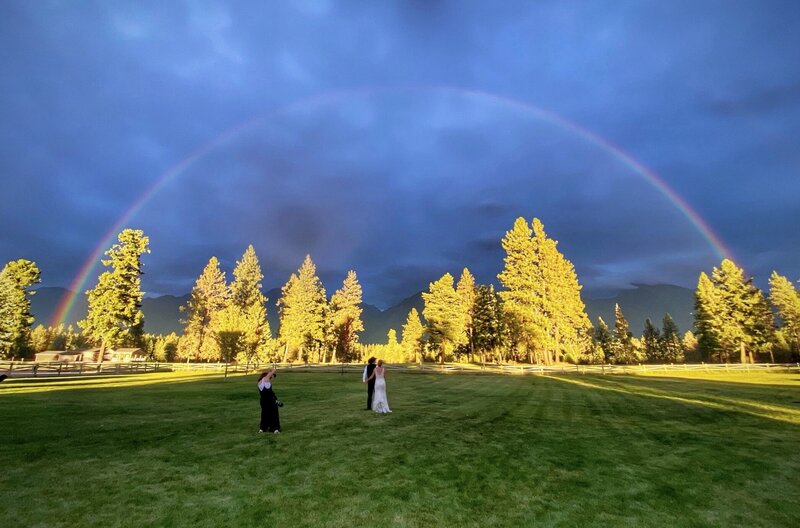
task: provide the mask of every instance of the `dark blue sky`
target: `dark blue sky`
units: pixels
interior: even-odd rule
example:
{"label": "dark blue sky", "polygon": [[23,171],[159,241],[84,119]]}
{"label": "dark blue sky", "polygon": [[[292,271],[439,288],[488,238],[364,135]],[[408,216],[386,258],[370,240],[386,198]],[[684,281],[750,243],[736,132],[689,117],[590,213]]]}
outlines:
{"label": "dark blue sky", "polygon": [[219,135],[260,115],[264,118],[213,148],[146,202],[129,223],[150,235],[152,254],[146,257],[145,289],[152,293],[186,293],[210,256],[217,255],[229,270],[249,242],[256,246],[270,287],[280,286],[310,252],[331,292],[351,267],[360,274],[367,301],[385,306],[419,290],[443,273],[469,266],[482,282],[492,281],[503,264],[499,239],[517,216],[540,217],[575,266],[590,296],[612,292],[633,282],[695,285],[698,272],[718,263],[718,258],[692,224],[652,185],[607,150],[502,98],[517,100],[558,114],[615,144],[655,172],[697,211],[762,285],[773,268],[795,280],[800,276],[800,54],[800,3],[792,1],[546,2],[409,1],[401,2],[35,2],[10,0],[0,3],[0,193],[0,260],[25,257],[39,262],[45,285],[66,287],[104,233],[164,172]]}

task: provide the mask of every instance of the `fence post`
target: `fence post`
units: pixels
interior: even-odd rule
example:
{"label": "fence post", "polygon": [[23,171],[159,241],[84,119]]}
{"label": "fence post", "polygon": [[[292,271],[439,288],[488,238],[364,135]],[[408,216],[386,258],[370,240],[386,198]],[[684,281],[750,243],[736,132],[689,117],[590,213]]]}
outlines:
{"label": "fence post", "polygon": [[35,363],[33,367],[34,378],[38,376],[38,363]]}
{"label": "fence post", "polygon": [[58,371],[58,376],[60,376],[62,371],[63,363],[61,362],[59,362]]}

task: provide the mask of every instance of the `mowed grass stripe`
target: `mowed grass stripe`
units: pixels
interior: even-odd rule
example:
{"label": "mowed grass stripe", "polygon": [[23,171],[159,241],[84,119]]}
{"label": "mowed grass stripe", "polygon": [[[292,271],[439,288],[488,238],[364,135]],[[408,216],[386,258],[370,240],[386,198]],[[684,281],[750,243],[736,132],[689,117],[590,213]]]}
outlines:
{"label": "mowed grass stripe", "polygon": [[595,525],[636,526],[798,526],[798,506],[790,499],[798,493],[798,425],[785,418],[793,414],[788,402],[800,399],[795,377],[779,374],[769,375],[760,383],[736,382],[736,374],[723,380],[601,376],[519,376],[389,374],[388,395],[394,414],[381,417],[365,410],[365,391],[358,375],[287,373],[276,379],[276,392],[285,402],[282,435],[257,435],[258,403],[254,378],[135,376],[68,388],[46,381],[6,382],[0,390],[0,421],[14,426],[0,430],[1,512],[14,526],[221,526],[375,526],[530,526]]}

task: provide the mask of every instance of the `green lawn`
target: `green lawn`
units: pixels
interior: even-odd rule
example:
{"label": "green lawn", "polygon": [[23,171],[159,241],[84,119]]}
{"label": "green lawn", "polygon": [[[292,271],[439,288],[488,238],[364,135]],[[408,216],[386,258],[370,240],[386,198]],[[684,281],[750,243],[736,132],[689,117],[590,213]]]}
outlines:
{"label": "green lawn", "polygon": [[282,412],[283,435],[257,435],[258,399],[254,376],[229,378],[208,375],[154,374],[63,380],[9,380],[0,385],[0,523],[4,526],[434,526],[800,526],[800,374],[705,375],[688,378],[648,376],[535,376],[390,374],[388,395],[394,414],[382,417],[363,410],[365,392],[359,375],[285,373],[276,379],[275,391],[286,404]]}

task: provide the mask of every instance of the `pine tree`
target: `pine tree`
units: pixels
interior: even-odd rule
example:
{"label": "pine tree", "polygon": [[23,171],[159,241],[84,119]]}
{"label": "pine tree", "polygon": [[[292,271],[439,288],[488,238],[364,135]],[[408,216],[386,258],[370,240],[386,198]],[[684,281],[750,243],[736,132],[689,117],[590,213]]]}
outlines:
{"label": "pine tree", "polygon": [[549,363],[560,361],[562,354],[567,354],[575,360],[589,347],[591,332],[591,325],[585,311],[585,306],[580,295],[581,288],[573,265],[557,248],[558,242],[546,235],[542,222],[535,217],[532,223],[533,240],[537,255],[537,260],[541,273],[542,300],[544,313],[547,320],[546,333],[546,350],[548,354],[545,360]]}
{"label": "pine tree", "polygon": [[244,254],[241,261],[238,261],[233,271],[234,279],[230,286],[230,303],[239,311],[235,319],[243,325],[240,329],[242,334],[241,343],[244,359],[248,363],[259,357],[265,357],[272,336],[267,318],[266,304],[267,300],[262,291],[262,282],[263,276],[259,262],[253,246],[249,245]]}
{"label": "pine tree", "polygon": [[459,298],[459,305],[461,309],[461,313],[464,323],[464,336],[458,350],[459,353],[468,355],[469,361],[471,361],[475,350],[474,335],[474,316],[476,297],[476,287],[474,277],[469,270],[465,267],[459,280],[456,286],[456,291]]}
{"label": "pine tree", "polygon": [[420,317],[416,308],[412,308],[409,312],[406,322],[403,326],[402,339],[402,346],[404,354],[404,360],[407,361],[421,362],[424,346],[423,340],[425,329],[420,320]]}
{"label": "pine tree", "polygon": [[141,230],[125,229],[118,236],[118,243],[114,244],[106,253],[109,258],[102,261],[103,265],[110,268],[99,276],[97,285],[86,293],[88,297],[88,317],[79,323],[85,334],[92,340],[100,345],[99,361],[103,361],[104,354],[107,348],[129,344],[140,345],[143,334],[144,317],[141,308],[143,293],[141,289],[142,261],[141,256],[149,251],[149,240]]}
{"label": "pine tree", "polygon": [[773,316],[761,291],[753,285],[752,278],[745,279],[743,270],[728,259],[724,259],[719,268],[714,268],[710,279],[702,272],[696,293],[696,327],[700,333],[699,341],[702,350],[714,360],[728,362],[738,358],[741,362],[754,361],[754,355],[759,352],[771,352],[774,330]]}
{"label": "pine tree", "polygon": [[698,341],[694,333],[690,330],[685,332],[681,342],[685,359],[689,362],[697,362],[701,360],[698,348]]}
{"label": "pine tree", "polygon": [[179,337],[173,332],[165,336],[158,336],[154,350],[153,359],[158,362],[173,362],[177,357],[177,353]]}
{"label": "pine tree", "polygon": [[507,311],[512,332],[512,340],[522,347],[529,360],[535,359],[550,363],[557,362],[566,354],[574,361],[590,347],[591,327],[580,293],[581,288],[572,264],[557,248],[557,241],[548,237],[540,220],[534,217],[530,228],[523,218],[518,218],[511,230],[506,233],[502,245],[506,253],[504,269],[498,276],[505,289],[500,293]]}
{"label": "pine tree", "polygon": [[282,290],[282,297],[279,302],[281,322],[280,327],[280,338],[286,347],[286,352],[292,354],[299,360],[307,361],[315,356],[319,357],[325,338],[325,332],[327,301],[324,287],[316,274],[316,269],[309,255],[307,255],[297,274],[293,274]]}
{"label": "pine tree", "polygon": [[721,361],[721,352],[719,324],[718,319],[723,316],[724,307],[713,283],[705,272],[701,272],[695,292],[695,327],[697,331],[697,351],[701,359],[705,361]]}
{"label": "pine tree", "polygon": [[598,317],[598,324],[594,330],[593,340],[603,353],[605,363],[612,363],[614,351],[612,346],[613,342],[613,337],[608,326],[602,318],[603,317]]}
{"label": "pine tree", "polygon": [[333,294],[330,304],[330,313],[334,348],[333,363],[338,359],[342,361],[348,361],[355,358],[353,348],[358,341],[359,333],[365,329],[361,319],[362,289],[355,272],[350,270],[344,280],[342,287]]}
{"label": "pine tree", "polygon": [[245,347],[246,335],[245,329],[247,324],[244,318],[244,314],[240,308],[233,303],[229,303],[228,305],[216,314],[212,321],[212,334],[218,346],[221,358],[224,362],[229,363],[234,359],[238,351]]}
{"label": "pine tree", "polygon": [[649,318],[646,318],[642,339],[644,350],[645,360],[650,363],[658,363],[663,359],[661,354],[662,350],[661,335],[658,329],[654,326]]}
{"label": "pine tree", "polygon": [[501,244],[506,253],[503,271],[497,276],[504,288],[499,294],[503,302],[503,306],[508,318],[511,341],[515,343],[520,352],[524,353],[529,361],[542,349],[542,345],[545,341],[548,327],[543,308],[543,278],[537,263],[536,249],[532,239],[533,232],[523,218],[518,218],[510,231],[506,232]]}
{"label": "pine tree", "polygon": [[50,330],[50,339],[49,350],[69,350],[73,349],[68,341],[68,336],[63,323]]}
{"label": "pine tree", "polygon": [[770,300],[782,322],[781,332],[790,353],[796,356],[800,353],[800,294],[789,280],[785,277],[773,272],[770,278]]}
{"label": "pine tree", "polygon": [[616,303],[615,308],[615,326],[613,334],[612,347],[612,358],[614,363],[623,364],[635,364],[643,360],[633,340],[633,336],[629,329],[629,324],[626,319],[620,306]]}
{"label": "pine tree", "polygon": [[31,344],[31,327],[34,320],[30,310],[30,297],[36,293],[30,290],[32,286],[40,282],[40,271],[34,262],[23,259],[8,262],[0,272],[0,356],[10,357],[15,356],[27,357],[31,355],[33,351]]}
{"label": "pine tree", "polygon": [[473,321],[474,327],[473,331],[475,347],[481,356],[481,362],[485,363],[487,351],[492,353],[506,345],[502,305],[493,285],[482,285],[477,288]]}
{"label": "pine tree", "polygon": [[14,344],[17,327],[17,318],[15,317],[14,302],[17,296],[15,284],[9,275],[5,270],[0,270],[0,358],[9,358]]}
{"label": "pine tree", "polygon": [[677,325],[668,312],[664,317],[662,323],[663,330],[661,336],[661,360],[667,363],[682,363],[685,358],[684,350]]}
{"label": "pine tree", "polygon": [[447,273],[438,280],[429,284],[429,291],[422,294],[425,305],[423,311],[423,315],[428,323],[428,332],[430,336],[430,343],[438,349],[440,362],[443,364],[447,356],[451,354],[455,345],[462,343],[464,338],[464,322],[463,313],[461,309],[459,297],[454,287],[454,280],[451,274]]}
{"label": "pine tree", "polygon": [[397,338],[397,334],[395,329],[390,329],[387,334],[387,343],[384,352],[384,361],[394,363],[403,362],[403,350]]}
{"label": "pine tree", "polygon": [[41,352],[49,349],[51,338],[51,333],[50,329],[39,323],[31,332],[31,345],[35,353],[36,352]]}
{"label": "pine tree", "polygon": [[217,316],[228,304],[229,293],[224,272],[219,268],[219,260],[212,256],[194,285],[191,296],[185,309],[186,314],[184,334],[181,340],[181,356],[187,359],[198,359],[217,360],[222,356],[218,342],[214,334],[214,323]]}

